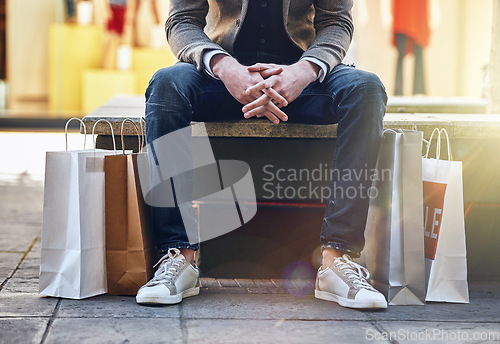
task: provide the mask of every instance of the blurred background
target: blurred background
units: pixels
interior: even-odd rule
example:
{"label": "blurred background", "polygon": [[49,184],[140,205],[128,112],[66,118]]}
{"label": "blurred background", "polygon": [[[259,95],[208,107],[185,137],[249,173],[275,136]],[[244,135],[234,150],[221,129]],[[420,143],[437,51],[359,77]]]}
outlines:
{"label": "blurred background", "polygon": [[115,93],[143,94],[151,75],[159,68],[173,64],[175,60],[166,45],[163,25],[168,14],[168,1],[130,0],[124,5],[124,1],[92,0],[81,1],[73,0],[29,0],[25,1],[1,0],[2,12],[2,77],[5,83],[2,92],[4,116],[15,117],[67,117],[75,115],[80,117],[97,107]]}

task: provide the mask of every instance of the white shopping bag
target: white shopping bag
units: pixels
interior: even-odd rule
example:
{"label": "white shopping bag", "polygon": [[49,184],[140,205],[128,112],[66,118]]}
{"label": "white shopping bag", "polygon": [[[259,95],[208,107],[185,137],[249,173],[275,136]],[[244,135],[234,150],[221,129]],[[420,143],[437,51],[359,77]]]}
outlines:
{"label": "white shopping bag", "polygon": [[104,155],[114,154],[113,151],[92,149],[72,151],[67,151],[67,128],[71,118],[66,124],[66,151],[46,152],[46,165],[44,193],[41,258],[39,289],[41,295],[76,299],[80,299],[106,293],[105,241],[104,224]]}
{"label": "white shopping bag", "polygon": [[374,287],[384,294],[390,305],[423,305],[425,297],[425,285],[423,228],[422,209],[422,187],[421,162],[422,132],[414,131],[386,129],[382,138],[380,150],[377,162],[377,175],[372,186],[376,191],[370,201],[365,232],[365,239],[366,243],[359,260],[370,272],[371,276],[370,280]]}
{"label": "white shopping bag", "polygon": [[[466,256],[465,232],[463,199],[462,162],[452,160],[451,151],[448,134],[444,129],[435,129],[431,136],[426,155],[422,161],[424,202],[425,248],[426,279],[427,285],[426,301],[438,301],[464,303],[469,303]],[[445,134],[448,150],[448,160],[440,160],[441,144],[441,133]],[[428,159],[429,149],[434,133],[437,133],[437,148],[436,159]]]}

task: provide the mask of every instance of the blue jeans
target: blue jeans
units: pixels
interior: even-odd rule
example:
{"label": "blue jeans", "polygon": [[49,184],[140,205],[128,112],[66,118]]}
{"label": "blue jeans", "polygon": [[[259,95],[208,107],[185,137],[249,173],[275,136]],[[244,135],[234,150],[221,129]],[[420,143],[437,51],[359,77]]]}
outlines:
{"label": "blue jeans", "polygon": [[[298,98],[282,110],[289,116],[288,122],[308,124],[329,124],[338,123],[337,146],[332,168],[334,172],[329,184],[330,194],[326,208],[320,237],[322,248],[332,247],[346,252],[358,257],[364,245],[364,235],[369,199],[366,194],[371,185],[371,180],[365,176],[375,168],[383,127],[383,117],[385,113],[387,98],[384,86],[376,75],[341,64],[335,67],[326,77],[322,83],[314,82],[307,87]],[[233,98],[220,80],[215,80],[200,72],[191,64],[179,62],[173,66],[158,71],[152,78],[146,93],[146,139],[148,143],[171,132],[188,126],[191,121],[205,122],[242,119],[242,105]],[[161,254],[172,247],[198,249],[197,245],[190,245],[185,232],[179,210],[175,208],[163,208],[153,207],[153,231],[157,247]]]}

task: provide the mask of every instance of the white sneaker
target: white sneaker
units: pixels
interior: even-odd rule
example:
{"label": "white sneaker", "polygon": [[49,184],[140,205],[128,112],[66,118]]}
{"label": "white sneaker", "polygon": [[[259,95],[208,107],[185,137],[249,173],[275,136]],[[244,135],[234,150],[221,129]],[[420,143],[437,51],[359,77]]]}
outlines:
{"label": "white sneaker", "polygon": [[199,269],[188,262],[178,249],[170,249],[168,253],[160,259],[160,260],[155,266],[160,265],[152,279],[139,289],[136,298],[136,302],[140,304],[173,304],[180,303],[184,297],[194,296],[199,294]]}
{"label": "white sneaker", "polygon": [[317,274],[315,290],[315,298],[336,302],[343,307],[356,308],[387,308],[387,303],[385,297],[368,283],[369,273],[367,269],[353,261],[349,255],[345,254],[341,257],[335,258],[334,262],[325,269],[319,269]]}

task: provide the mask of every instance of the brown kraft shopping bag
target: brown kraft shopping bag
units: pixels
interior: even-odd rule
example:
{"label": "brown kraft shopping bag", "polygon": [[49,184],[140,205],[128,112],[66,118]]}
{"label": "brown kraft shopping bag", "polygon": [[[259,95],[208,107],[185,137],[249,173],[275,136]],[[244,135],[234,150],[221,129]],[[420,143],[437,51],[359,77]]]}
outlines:
{"label": "brown kraft shopping bag", "polygon": [[[140,287],[153,277],[153,266],[156,259],[156,250],[153,243],[151,229],[150,208],[145,204],[140,187],[137,165],[137,156],[144,153],[124,154],[112,156],[104,161],[105,175],[105,204],[106,258],[108,295],[135,295]],[[142,145],[139,136],[139,149]],[[122,148],[123,146],[123,134],[122,136]]]}

